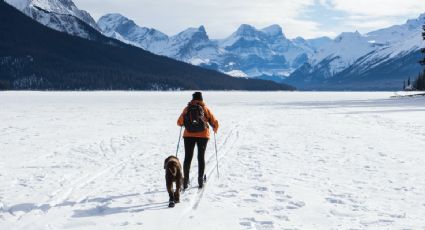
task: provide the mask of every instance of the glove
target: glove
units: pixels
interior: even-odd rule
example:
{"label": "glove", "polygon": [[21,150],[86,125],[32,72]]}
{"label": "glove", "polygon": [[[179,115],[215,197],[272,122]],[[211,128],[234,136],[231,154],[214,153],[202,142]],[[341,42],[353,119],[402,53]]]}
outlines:
{"label": "glove", "polygon": [[218,130],[216,127],[213,127],[213,130],[216,135]]}

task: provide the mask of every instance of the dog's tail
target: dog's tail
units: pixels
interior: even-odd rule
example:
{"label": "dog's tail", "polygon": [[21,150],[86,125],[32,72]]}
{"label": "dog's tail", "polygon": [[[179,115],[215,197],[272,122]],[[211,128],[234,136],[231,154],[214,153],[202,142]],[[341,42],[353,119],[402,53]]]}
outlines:
{"label": "dog's tail", "polygon": [[175,177],[177,175],[177,171],[176,167],[171,167],[173,168],[169,168],[170,173]]}

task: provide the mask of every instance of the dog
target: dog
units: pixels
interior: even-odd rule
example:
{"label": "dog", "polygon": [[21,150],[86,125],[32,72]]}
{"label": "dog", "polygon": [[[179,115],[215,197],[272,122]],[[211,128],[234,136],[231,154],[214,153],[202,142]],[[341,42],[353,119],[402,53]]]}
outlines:
{"label": "dog", "polygon": [[[175,206],[175,204],[180,202],[180,191],[182,187],[183,179],[182,167],[178,158],[174,156],[170,156],[165,159],[164,163],[165,175],[167,191],[169,195],[169,207],[171,208]],[[177,190],[173,191],[173,185],[174,181],[176,184],[176,189]]]}

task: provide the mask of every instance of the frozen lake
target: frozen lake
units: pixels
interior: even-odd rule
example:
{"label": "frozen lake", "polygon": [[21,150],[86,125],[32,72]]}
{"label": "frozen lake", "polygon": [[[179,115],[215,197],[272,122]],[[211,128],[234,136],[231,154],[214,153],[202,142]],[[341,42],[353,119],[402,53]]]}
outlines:
{"label": "frozen lake", "polygon": [[[165,190],[163,162],[166,157],[175,153],[179,131],[175,121],[191,97],[190,92],[0,92],[0,229],[79,229],[83,230],[100,229],[351,229],[425,229],[425,97],[407,98],[391,98],[395,93],[278,92],[274,93],[248,92],[204,92],[204,99],[221,124],[217,139],[220,175],[217,179],[214,140],[210,141],[206,155],[207,163],[206,170],[209,180],[204,190],[200,191],[194,187],[183,194],[181,203],[173,209],[167,208],[168,195]],[[197,163],[195,158],[192,165],[192,181],[196,181]],[[179,155],[182,162],[184,153],[180,147]]]}

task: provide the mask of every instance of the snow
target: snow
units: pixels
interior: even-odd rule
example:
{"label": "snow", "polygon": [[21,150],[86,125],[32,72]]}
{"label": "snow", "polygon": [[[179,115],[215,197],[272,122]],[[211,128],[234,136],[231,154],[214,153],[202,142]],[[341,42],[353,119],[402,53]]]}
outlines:
{"label": "snow", "polygon": [[11,5],[18,9],[18,10],[22,11],[30,4],[31,0],[6,0],[4,1]]}
{"label": "snow", "polygon": [[157,54],[163,54],[164,50],[167,47],[169,40],[168,36],[157,30],[151,28],[141,27],[137,26],[134,21],[127,18],[120,14],[115,13],[105,15],[100,18],[97,23],[102,32],[107,36],[115,38],[121,41],[150,51]]}
{"label": "snow", "polygon": [[369,43],[367,39],[358,32],[357,31],[352,33],[346,32],[342,33],[334,39],[334,41],[319,49],[317,53],[311,58],[310,62],[313,66],[320,65],[323,60],[332,60],[329,67],[330,71],[333,75],[343,71],[361,57],[365,55],[374,50],[374,45]]}
{"label": "snow", "polygon": [[188,62],[193,65],[198,65],[207,64],[211,61],[207,59],[204,59],[206,60],[199,58],[193,58],[188,61]]}
{"label": "snow", "polygon": [[[307,53],[313,53],[313,49],[309,47],[305,50],[306,46],[299,46],[286,38],[279,25],[272,25],[259,30],[252,26],[244,24],[239,27],[237,31],[227,38],[220,40],[210,40],[204,26],[189,28],[173,36],[166,35],[156,30],[138,26],[131,20],[119,14],[108,14],[103,16],[99,19],[98,24],[105,35],[116,38],[126,43],[134,45],[154,53],[165,56],[196,65],[207,64],[213,66],[218,66],[218,70],[224,73],[228,73],[234,71],[242,71],[250,77],[253,77],[266,75],[275,76],[282,72],[292,72],[306,61],[301,56]],[[235,62],[234,68],[228,65],[229,62]]]}
{"label": "snow", "polygon": [[245,78],[249,76],[248,75],[242,71],[240,70],[231,70],[233,71],[226,72],[226,74],[234,77],[241,77]]}
{"label": "snow", "polygon": [[[424,43],[420,35],[422,26],[424,22],[423,15],[416,19],[408,20],[405,24],[397,25],[363,34],[357,32],[344,32],[333,40],[327,37],[306,40],[300,37],[290,40],[286,38],[280,26],[276,24],[262,29],[258,29],[248,24],[243,24],[227,38],[218,40],[210,40],[203,26],[196,28],[190,28],[174,36],[169,37],[159,32],[163,36],[144,36],[145,30],[138,31],[137,33],[121,34],[121,36],[114,36],[114,32],[105,34],[116,37],[127,43],[135,44],[154,53],[166,56],[193,64],[199,64],[201,60],[209,60],[210,65],[217,65],[219,71],[226,73],[234,71],[242,71],[250,77],[255,77],[267,75],[272,76],[283,76],[279,73],[285,72],[290,74],[308,62],[311,67],[308,73],[315,71],[329,73],[322,75],[326,78],[335,76],[348,68],[361,72],[386,62],[390,59],[400,58],[423,47]],[[107,22],[99,25],[103,28],[108,28],[115,22]],[[228,65],[229,61],[234,62],[234,67]]]}
{"label": "snow", "polygon": [[[209,180],[204,190],[198,191],[195,183],[182,197],[182,202],[173,209],[166,208],[168,197],[165,191],[163,159],[175,153],[179,129],[176,125],[177,117],[193,92],[0,92],[0,158],[0,229],[127,229],[367,229],[425,229],[425,223],[425,190],[423,149],[425,141],[425,97],[391,98],[396,93],[304,92],[204,92],[204,98],[221,123],[217,139],[220,178],[217,178],[214,142],[210,141],[206,155],[207,162],[206,171]],[[197,167],[195,158],[191,178],[196,178]],[[183,148],[178,152],[182,160]]]}
{"label": "snow", "polygon": [[96,30],[99,30],[97,24],[88,12],[78,9],[74,3],[70,0],[6,0],[6,2],[40,23],[53,29],[70,34],[90,39],[90,33],[81,22],[82,21]]}
{"label": "snow", "polygon": [[416,19],[408,20],[405,24],[397,25],[367,33],[363,35],[358,32],[350,33],[345,32],[340,35],[331,42],[327,42],[317,48],[317,52],[310,57],[309,64],[312,66],[310,72],[321,67],[325,63],[329,62],[328,71],[331,77],[349,68],[355,69],[356,72],[361,72],[379,65],[386,62],[391,59],[401,58],[404,56],[417,51],[425,45],[420,35],[422,30],[422,26],[425,22],[424,13]]}
{"label": "snow", "polygon": [[268,35],[268,36],[273,37],[285,37],[285,35],[283,33],[282,29],[280,25],[275,24],[273,25],[272,25],[262,29],[261,31]]}

